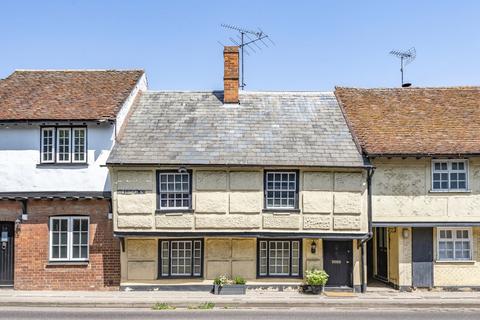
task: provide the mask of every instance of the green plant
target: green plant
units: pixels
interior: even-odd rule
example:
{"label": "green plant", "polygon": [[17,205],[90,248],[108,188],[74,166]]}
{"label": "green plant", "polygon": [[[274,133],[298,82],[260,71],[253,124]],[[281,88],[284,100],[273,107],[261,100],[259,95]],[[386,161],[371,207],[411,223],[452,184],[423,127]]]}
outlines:
{"label": "green plant", "polygon": [[233,283],[237,285],[244,285],[246,284],[246,280],[242,277],[241,276],[237,276],[233,279]]}
{"label": "green plant", "polygon": [[214,285],[218,285],[221,286],[225,285],[229,283],[229,280],[227,276],[225,275],[221,275],[223,276],[218,276],[213,280]]}
{"label": "green plant", "polygon": [[172,310],[177,309],[173,306],[168,305],[170,304],[165,303],[157,303],[151,308],[154,310]]}
{"label": "green plant", "polygon": [[329,276],[324,270],[314,269],[310,270],[307,270],[306,273],[305,278],[305,282],[307,285],[318,286],[322,286],[326,284],[328,280]]}
{"label": "green plant", "polygon": [[199,309],[203,310],[212,309],[215,307],[215,304],[211,302],[206,302],[196,306],[188,306],[188,309]]}

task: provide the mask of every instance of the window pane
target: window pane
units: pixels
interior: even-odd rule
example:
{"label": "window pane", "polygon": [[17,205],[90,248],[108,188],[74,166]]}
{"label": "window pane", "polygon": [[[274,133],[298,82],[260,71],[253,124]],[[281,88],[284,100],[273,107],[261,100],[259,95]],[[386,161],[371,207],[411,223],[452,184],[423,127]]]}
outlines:
{"label": "window pane", "polygon": [[189,173],[159,173],[160,189],[159,193],[160,199],[169,199],[169,201],[160,200],[160,209],[177,208],[187,209],[190,208],[190,190]]}
{"label": "window pane", "polygon": [[41,148],[42,156],[42,162],[53,162],[53,158],[54,134],[54,129],[52,128],[45,128],[41,130],[42,134],[42,139],[41,137],[42,144]]}
{"label": "window pane", "polygon": [[266,173],[266,179],[265,184],[267,188],[266,197],[266,204],[267,208],[295,208],[295,200],[294,196],[296,192],[296,185],[295,181],[296,177],[296,173]]}
{"label": "window pane", "polygon": [[59,128],[57,131],[57,160],[60,162],[70,162],[70,128]]}
{"label": "window pane", "polygon": [[74,156],[73,160],[77,162],[81,162],[85,161],[86,157],[86,129],[84,128],[74,128],[73,131],[73,152]]}

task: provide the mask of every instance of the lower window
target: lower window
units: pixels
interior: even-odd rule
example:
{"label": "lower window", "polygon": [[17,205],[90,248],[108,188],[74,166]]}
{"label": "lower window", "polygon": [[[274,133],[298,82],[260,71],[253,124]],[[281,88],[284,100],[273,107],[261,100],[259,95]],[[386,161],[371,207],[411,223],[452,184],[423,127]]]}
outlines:
{"label": "lower window", "polygon": [[203,240],[199,239],[192,240],[159,240],[159,260],[160,264],[159,269],[159,277],[201,277],[203,272]]}
{"label": "lower window", "polygon": [[301,277],[301,240],[258,240],[258,255],[257,272],[259,277]]}
{"label": "lower window", "polygon": [[471,244],[472,240],[471,235],[471,229],[467,228],[438,228],[437,233],[438,255],[438,260],[444,260],[448,261],[457,260],[471,260]]}
{"label": "lower window", "polygon": [[79,217],[50,217],[50,261],[84,261],[88,260],[89,254],[89,217]]}

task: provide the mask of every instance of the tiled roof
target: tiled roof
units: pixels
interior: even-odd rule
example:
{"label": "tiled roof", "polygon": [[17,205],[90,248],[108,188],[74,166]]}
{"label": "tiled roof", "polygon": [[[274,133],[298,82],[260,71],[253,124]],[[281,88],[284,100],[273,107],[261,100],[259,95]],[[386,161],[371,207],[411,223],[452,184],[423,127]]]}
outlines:
{"label": "tiled roof", "polygon": [[418,88],[372,89],[336,88],[335,93],[350,125],[364,152],[371,155],[447,155],[480,154],[480,87],[451,87],[449,88]]}
{"label": "tiled roof", "polygon": [[103,71],[16,71],[0,82],[0,120],[89,120],[114,119],[121,106],[133,89],[144,72],[140,70],[120,71],[107,70]]}
{"label": "tiled roof", "polygon": [[363,166],[363,160],[356,147],[333,93],[277,92],[240,92],[240,105],[223,104],[223,92],[146,92],[142,93],[133,108],[133,112],[126,125],[107,162],[111,164],[171,164],[246,165],[325,166]]}

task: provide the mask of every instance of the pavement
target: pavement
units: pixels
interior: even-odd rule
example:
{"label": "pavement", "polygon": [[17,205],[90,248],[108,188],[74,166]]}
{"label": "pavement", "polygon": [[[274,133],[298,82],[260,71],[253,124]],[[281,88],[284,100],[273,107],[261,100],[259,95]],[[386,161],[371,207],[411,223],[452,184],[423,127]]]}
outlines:
{"label": "pavement", "polygon": [[480,292],[461,292],[427,291],[399,292],[394,290],[369,292],[350,296],[332,294],[328,295],[308,295],[293,291],[282,291],[248,290],[246,295],[215,295],[205,292],[173,291],[133,291],[129,292],[121,291],[19,291],[2,289],[0,293],[0,307],[54,307],[89,308],[95,307],[102,308],[152,308],[155,303],[162,303],[179,308],[192,308],[207,302],[213,303],[216,308],[336,308],[433,308],[437,307],[448,308],[471,308],[480,309]]}

